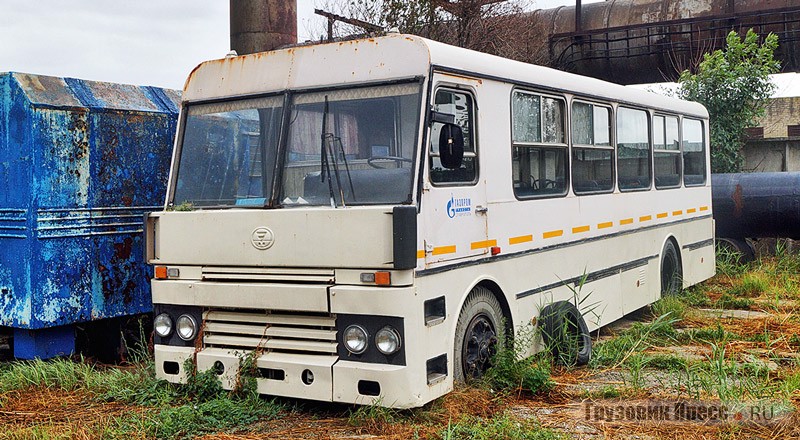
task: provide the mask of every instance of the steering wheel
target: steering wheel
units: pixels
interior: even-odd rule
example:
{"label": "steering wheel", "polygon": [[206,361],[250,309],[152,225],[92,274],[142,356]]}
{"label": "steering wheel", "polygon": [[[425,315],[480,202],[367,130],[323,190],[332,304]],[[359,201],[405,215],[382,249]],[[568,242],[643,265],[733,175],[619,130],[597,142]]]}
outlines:
{"label": "steering wheel", "polygon": [[367,159],[367,164],[374,168],[381,169],[386,169],[373,162],[380,160],[387,160],[396,161],[398,168],[401,163],[412,163],[412,160],[407,158],[395,156],[373,156]]}

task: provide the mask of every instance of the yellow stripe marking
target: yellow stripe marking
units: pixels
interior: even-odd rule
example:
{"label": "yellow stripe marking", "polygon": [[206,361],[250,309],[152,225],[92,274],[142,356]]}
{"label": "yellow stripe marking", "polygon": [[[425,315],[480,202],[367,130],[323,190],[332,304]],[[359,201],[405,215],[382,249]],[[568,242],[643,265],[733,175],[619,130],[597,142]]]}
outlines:
{"label": "yellow stripe marking", "polygon": [[602,222],[604,223],[599,223],[597,226],[598,229],[603,229],[613,227],[613,222]]}
{"label": "yellow stripe marking", "polygon": [[417,257],[418,259],[426,257],[425,256],[425,251],[423,250],[418,250],[417,253]]}
{"label": "yellow stripe marking", "polygon": [[707,211],[709,209],[708,206],[702,206],[698,209],[700,209],[700,211]]}
{"label": "yellow stripe marking", "polygon": [[650,215],[645,215],[647,216],[643,216],[639,217],[639,221],[642,222],[644,222],[652,220],[652,216]]}
{"label": "yellow stripe marking", "polygon": [[672,214],[674,216],[678,216],[683,215],[683,211],[681,210],[677,210],[679,211],[673,211]]}
{"label": "yellow stripe marking", "polygon": [[575,234],[580,233],[587,232],[590,230],[590,226],[589,225],[585,225],[583,226],[573,227],[572,229],[572,233]]}
{"label": "yellow stripe marking", "polygon": [[690,213],[695,213],[696,211],[696,209],[694,208],[690,208],[685,212]]}
{"label": "yellow stripe marking", "polygon": [[661,218],[665,218],[669,215],[668,214],[667,212],[662,212],[664,213],[660,213],[656,214],[656,217],[660,219]]}
{"label": "yellow stripe marking", "polygon": [[634,223],[633,222],[633,218],[628,218],[620,220],[620,225],[625,225]]}
{"label": "yellow stripe marking", "polygon": [[497,241],[495,240],[483,240],[485,241],[472,242],[471,244],[471,248],[472,250],[489,248],[497,245]]}
{"label": "yellow stripe marking", "polygon": [[558,237],[563,235],[563,230],[555,230],[553,231],[544,232],[543,234],[543,238],[546,239],[551,238]]}
{"label": "yellow stripe marking", "polygon": [[455,244],[450,246],[446,246],[434,247],[432,253],[434,255],[438,255],[455,253],[456,252],[456,248]]}
{"label": "yellow stripe marking", "polygon": [[521,236],[509,238],[509,245],[519,244],[527,242],[533,241],[533,236],[531,235],[523,235],[525,236]]}

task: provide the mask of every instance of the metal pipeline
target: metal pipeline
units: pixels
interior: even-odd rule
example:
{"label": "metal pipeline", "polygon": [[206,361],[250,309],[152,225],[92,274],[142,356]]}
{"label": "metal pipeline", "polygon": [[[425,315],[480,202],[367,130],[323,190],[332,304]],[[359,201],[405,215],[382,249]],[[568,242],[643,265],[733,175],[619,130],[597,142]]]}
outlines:
{"label": "metal pipeline", "polygon": [[297,43],[297,2],[293,0],[230,0],[230,39],[231,49],[235,50],[239,55],[267,51]]}
{"label": "metal pipeline", "polygon": [[783,238],[800,239],[800,172],[771,172],[767,173],[746,173],[712,174],[712,192],[713,214],[716,225],[716,237],[733,239],[778,237]]}

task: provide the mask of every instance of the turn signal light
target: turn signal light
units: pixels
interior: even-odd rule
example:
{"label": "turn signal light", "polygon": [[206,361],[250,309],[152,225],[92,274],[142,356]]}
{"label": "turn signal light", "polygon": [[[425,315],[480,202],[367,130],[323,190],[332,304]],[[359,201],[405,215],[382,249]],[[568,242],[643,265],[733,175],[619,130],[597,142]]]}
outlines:
{"label": "turn signal light", "polygon": [[385,285],[383,286],[391,285],[391,273],[386,271],[382,271],[380,272],[375,272],[375,283],[378,285]]}
{"label": "turn signal light", "polygon": [[155,266],[155,278],[158,279],[167,279],[168,277],[168,271],[166,266]]}
{"label": "turn signal light", "polygon": [[360,273],[360,281],[363,283],[373,283],[377,285],[391,285],[391,273],[387,271],[381,271],[377,272]]}

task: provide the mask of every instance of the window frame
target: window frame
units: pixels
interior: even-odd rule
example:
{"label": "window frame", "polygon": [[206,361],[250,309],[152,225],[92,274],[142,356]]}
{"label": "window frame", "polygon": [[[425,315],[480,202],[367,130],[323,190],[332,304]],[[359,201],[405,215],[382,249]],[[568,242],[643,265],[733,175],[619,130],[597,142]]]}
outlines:
{"label": "window frame", "polygon": [[[617,164],[617,187],[620,192],[634,192],[649,191],[654,188],[653,177],[654,177],[653,148],[652,113],[654,112],[650,109],[624,104],[618,104],[615,108],[614,130],[615,136],[615,149],[617,152],[616,158]],[[648,146],[647,150],[649,155],[647,163],[649,167],[649,182],[647,187],[637,188],[623,188],[619,181],[620,174],[619,171],[620,168],[619,163],[620,158],[619,151],[619,140],[618,125],[620,109],[624,109],[643,112],[646,116],[648,136]]]}
{"label": "window frame", "polygon": [[[672,114],[661,112],[654,112],[651,119],[652,156],[653,164],[652,175],[653,173],[653,187],[657,190],[665,190],[681,188],[683,184],[683,163],[682,118],[680,115]],[[659,186],[655,179],[657,178],[655,165],[656,157],[656,153],[665,153],[673,155],[677,155],[680,157],[678,175],[678,183],[674,185]],[[655,136],[656,129],[655,120],[658,116],[664,119],[663,127],[665,147],[667,140],[667,118],[673,118],[677,120],[678,138],[678,150],[660,149],[656,149]]]}
{"label": "window frame", "polygon": [[[617,161],[616,159],[617,153],[616,149],[615,110],[612,104],[593,101],[581,98],[573,98],[570,104],[569,112],[570,130],[570,151],[569,155],[570,169],[570,174],[574,170],[572,154],[576,148],[581,149],[601,150],[611,151],[611,176],[612,184],[610,189],[606,189],[593,191],[577,191],[574,186],[574,176],[570,175],[570,181],[572,191],[575,195],[580,196],[614,193],[618,186],[617,177]],[[594,107],[604,108],[608,110],[609,122],[608,132],[609,136],[609,146],[598,146],[594,144],[583,144],[575,143],[572,131],[574,119],[573,118],[573,107],[575,103],[582,104],[592,105],[592,121],[594,124]]]}
{"label": "window frame", "polygon": [[[710,162],[708,154],[709,146],[709,142],[707,130],[708,128],[708,119],[702,119],[697,117],[687,116],[682,117],[680,122],[681,144],[681,149],[682,183],[683,187],[689,188],[705,186],[708,184],[710,176],[709,175]],[[695,121],[700,124],[702,139],[703,174],[703,181],[700,183],[686,185],[685,179],[686,173],[682,171],[685,170],[685,159],[684,136],[684,123],[688,120]]]}
{"label": "window frame", "polygon": [[474,92],[471,88],[466,88],[457,84],[445,83],[439,83],[432,89],[429,101],[429,108],[431,112],[435,104],[435,98],[437,93],[442,90],[466,95],[470,97],[471,102],[469,114],[471,131],[470,133],[473,150],[472,152],[464,151],[464,157],[472,157],[475,165],[475,178],[471,181],[463,181],[449,182],[435,181],[432,177],[433,163],[432,158],[441,156],[438,152],[434,154],[432,146],[434,141],[432,134],[434,122],[431,121],[428,127],[428,140],[427,151],[425,159],[427,168],[427,178],[431,185],[435,187],[459,187],[476,186],[480,179],[480,169],[477,120],[478,110],[478,106],[476,96]]}
{"label": "window frame", "polygon": [[[509,97],[509,108],[511,167],[511,188],[515,198],[520,201],[531,200],[559,198],[565,197],[570,193],[571,177],[570,134],[570,118],[568,105],[569,101],[566,96],[543,92],[531,89],[516,86],[511,89]],[[527,148],[554,149],[563,148],[565,152],[564,192],[555,194],[527,195],[520,195],[514,185],[514,157],[517,148]],[[547,98],[561,101],[563,105],[562,118],[564,143],[534,142],[516,142],[514,135],[514,97],[516,93],[538,96],[540,98]],[[542,100],[540,99],[539,125],[540,139],[543,139],[544,115],[542,108]]]}

